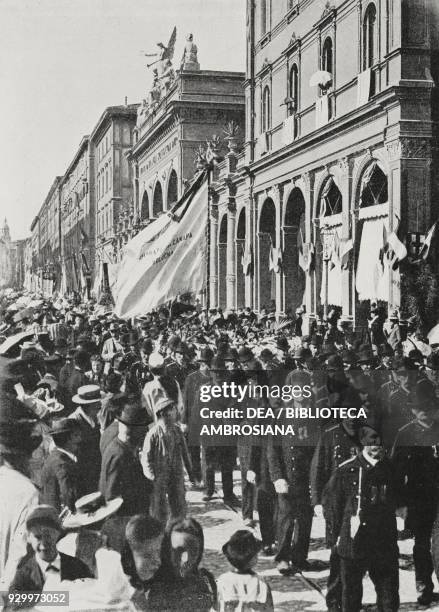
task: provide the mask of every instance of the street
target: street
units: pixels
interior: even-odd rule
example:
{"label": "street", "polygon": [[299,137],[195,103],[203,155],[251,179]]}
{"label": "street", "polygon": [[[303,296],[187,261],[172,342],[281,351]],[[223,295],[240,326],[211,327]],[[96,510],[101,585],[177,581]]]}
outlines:
{"label": "street", "polygon": [[[217,481],[218,496],[208,503],[202,501],[203,492],[187,491],[189,514],[198,520],[203,527],[205,539],[205,549],[202,565],[211,571],[216,578],[231,568],[221,550],[222,546],[236,530],[245,528],[240,516],[224,506],[222,500],[220,482]],[[325,602],[317,592],[307,588],[298,576],[286,577],[282,576],[276,571],[273,559],[260,556],[257,568],[259,575],[267,580],[272,590],[275,610],[314,612],[326,612]],[[412,555],[413,539],[399,541],[400,557],[400,585],[401,611],[410,612],[422,609],[439,610],[438,604],[423,608],[416,603],[416,593]],[[325,527],[323,519],[317,518],[313,523],[309,560],[316,570],[311,572],[306,572],[306,576],[310,578],[325,590],[328,573],[329,550],[325,549],[324,538]],[[375,610],[375,594],[372,582],[367,576],[364,582],[363,610],[370,612]],[[240,476],[237,470],[234,474],[235,493],[240,496]]]}

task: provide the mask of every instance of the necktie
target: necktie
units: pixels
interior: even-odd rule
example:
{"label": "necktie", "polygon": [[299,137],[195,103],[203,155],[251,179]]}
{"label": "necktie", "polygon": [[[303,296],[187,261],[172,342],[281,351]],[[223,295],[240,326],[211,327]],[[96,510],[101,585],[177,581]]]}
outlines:
{"label": "necktie", "polygon": [[46,573],[50,571],[52,571],[58,573],[59,573],[60,570],[55,566],[51,564],[49,565],[48,565],[46,569]]}

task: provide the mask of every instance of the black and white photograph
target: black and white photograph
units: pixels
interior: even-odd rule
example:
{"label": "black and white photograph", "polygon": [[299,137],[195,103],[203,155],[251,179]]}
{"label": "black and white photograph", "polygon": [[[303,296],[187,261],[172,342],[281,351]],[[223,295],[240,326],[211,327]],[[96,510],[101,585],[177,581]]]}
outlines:
{"label": "black and white photograph", "polygon": [[0,610],[40,612],[390,612],[439,611],[439,0],[0,0],[0,185]]}

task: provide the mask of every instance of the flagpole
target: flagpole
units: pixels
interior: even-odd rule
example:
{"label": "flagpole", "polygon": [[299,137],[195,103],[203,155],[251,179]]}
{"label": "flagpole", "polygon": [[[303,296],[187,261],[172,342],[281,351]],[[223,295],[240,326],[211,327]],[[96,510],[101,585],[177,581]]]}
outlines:
{"label": "flagpole", "polygon": [[210,226],[211,216],[211,188],[212,162],[209,162],[207,166],[207,177],[208,191],[207,212],[206,237],[206,303],[205,301],[206,309],[206,327],[208,330],[209,324],[210,296],[210,270],[211,242],[211,230]]}

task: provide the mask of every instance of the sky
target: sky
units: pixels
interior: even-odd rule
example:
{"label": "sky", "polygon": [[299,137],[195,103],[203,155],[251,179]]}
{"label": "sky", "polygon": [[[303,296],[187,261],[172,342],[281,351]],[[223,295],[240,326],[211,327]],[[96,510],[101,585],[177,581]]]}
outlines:
{"label": "sky", "polygon": [[141,51],[152,53],[157,51],[156,42],[167,43],[173,27],[178,26],[174,66],[179,67],[186,36],[191,31],[198,48],[198,58],[202,69],[245,71],[245,0],[0,0],[0,128],[2,136],[0,147],[0,223],[7,216],[13,241],[28,236],[30,225],[49,191],[55,177],[64,173],[75,153],[83,135],[90,134],[105,107],[119,104],[140,102],[150,88],[152,72],[145,67],[150,60],[142,56]]}

